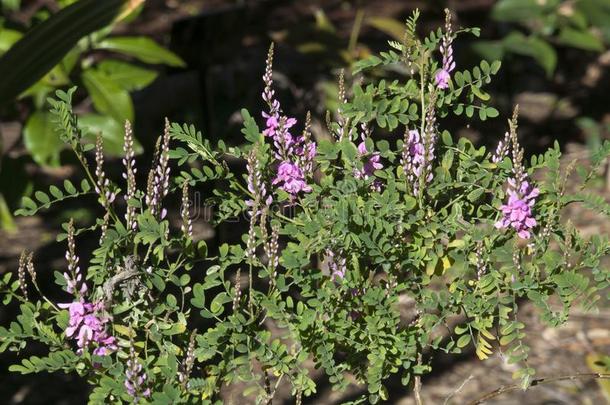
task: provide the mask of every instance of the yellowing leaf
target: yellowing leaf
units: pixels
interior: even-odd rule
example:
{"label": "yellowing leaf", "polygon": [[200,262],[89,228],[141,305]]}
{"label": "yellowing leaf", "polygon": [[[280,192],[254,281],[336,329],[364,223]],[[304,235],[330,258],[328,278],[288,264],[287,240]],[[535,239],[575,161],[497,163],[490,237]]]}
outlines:
{"label": "yellowing leaf", "polygon": [[403,41],[405,34],[405,28],[404,24],[397,20],[392,18],[376,17],[371,17],[366,20],[367,24],[387,34],[401,43]]}
{"label": "yellowing leaf", "polygon": [[[609,371],[601,365],[596,363],[600,362],[604,357],[597,353],[590,353],[586,358],[587,365],[592,372],[599,373],[606,373]],[[610,380],[596,379],[597,382],[607,402],[610,404]]]}
{"label": "yellowing leaf", "polygon": [[122,325],[114,325],[114,330],[119,334],[128,337],[135,337],[135,335],[134,331],[130,328],[126,326]]}
{"label": "yellowing leaf", "polygon": [[451,241],[448,245],[449,248],[461,248],[465,246],[465,241],[461,239],[458,239]]}
{"label": "yellowing leaf", "polygon": [[491,344],[484,339],[479,334],[476,347],[476,353],[479,359],[482,360],[489,358],[489,355],[493,353],[491,349]]}

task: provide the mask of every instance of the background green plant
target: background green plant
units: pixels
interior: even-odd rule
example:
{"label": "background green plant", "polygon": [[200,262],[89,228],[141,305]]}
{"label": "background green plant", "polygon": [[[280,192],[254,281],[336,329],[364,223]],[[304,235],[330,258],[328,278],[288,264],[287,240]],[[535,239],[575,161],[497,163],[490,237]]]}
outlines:
{"label": "background green plant", "polygon": [[[107,2],[81,0],[77,1],[57,1],[58,10],[54,15],[44,8],[39,10],[27,21],[16,22],[10,19],[20,10],[20,2],[3,2],[3,11],[9,11],[6,18],[0,21],[0,74],[4,79],[0,87],[0,105],[17,98],[17,103],[6,108],[3,115],[8,119],[16,119],[23,122],[22,135],[23,144],[36,164],[56,167],[60,165],[60,153],[65,145],[54,130],[47,97],[59,89],[65,89],[77,84],[85,90],[78,98],[92,103],[92,111],[82,115],[79,121],[86,135],[93,139],[99,132],[104,136],[106,152],[117,157],[122,151],[124,121],[134,121],[134,108],[130,93],[145,88],[157,78],[160,66],[183,67],[184,63],[180,58],[151,39],[143,36],[119,36],[111,34],[118,24],[128,24],[136,18],[142,9],[142,1],[115,0]],[[3,179],[6,186],[23,172],[24,159],[16,161],[5,155],[3,159],[4,174],[10,173],[10,179]],[[28,189],[4,187],[9,203],[4,202],[3,225],[8,226],[11,222],[7,209]]]}
{"label": "background green plant", "polygon": [[584,51],[603,52],[610,41],[610,3],[606,0],[578,0],[574,1],[558,0],[539,1],[535,0],[501,0],[496,3],[491,11],[491,18],[500,23],[509,23],[510,30],[499,40],[478,42],[472,46],[479,54],[488,60],[502,60],[506,54],[515,54],[531,57],[541,66],[549,77],[554,73],[557,65],[557,47],[569,47]]}

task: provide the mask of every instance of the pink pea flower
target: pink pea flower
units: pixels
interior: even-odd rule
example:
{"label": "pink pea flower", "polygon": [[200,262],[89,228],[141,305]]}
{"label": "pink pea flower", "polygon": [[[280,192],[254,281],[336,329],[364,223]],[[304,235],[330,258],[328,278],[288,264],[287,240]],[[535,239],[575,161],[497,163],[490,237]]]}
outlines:
{"label": "pink pea flower", "polygon": [[452,45],[453,39],[451,19],[450,13],[446,12],[445,31],[440,48],[440,51],[443,58],[442,68],[435,74],[435,82],[438,89],[445,89],[449,87],[450,73],[454,70],[456,65],[453,56],[453,49]]}
{"label": "pink pea flower", "polygon": [[279,166],[277,175],[272,184],[279,184],[282,189],[293,196],[302,191],[305,192],[310,192],[311,188],[305,181],[302,170],[294,163],[284,161]]}
{"label": "pink pea flower", "polygon": [[507,191],[509,196],[508,203],[500,207],[503,217],[495,223],[495,227],[499,229],[513,228],[521,239],[529,239],[531,236],[531,229],[537,225],[537,222],[533,216],[532,209],[535,203],[535,199],[539,194],[539,189],[535,188],[526,181],[521,182],[517,190],[517,185],[514,179],[509,179],[509,183],[510,187]]}
{"label": "pink pea flower", "polygon": [[101,303],[91,304],[82,300],[64,304],[59,304],[60,308],[68,309],[70,318],[68,326],[66,329],[66,337],[75,339],[78,347],[77,353],[81,354],[85,348],[92,346],[94,349],[93,354],[98,355],[105,355],[117,349],[115,342],[115,338],[109,335],[106,331],[106,324],[108,320],[99,316],[101,308]]}
{"label": "pink pea flower", "polygon": [[360,157],[367,157],[361,170],[360,169],[356,169],[354,174],[356,178],[362,179],[366,179],[374,175],[374,172],[383,168],[383,164],[380,162],[381,158],[378,152],[373,153],[368,157],[365,156],[369,155],[365,142],[361,142],[358,146],[358,150]]}

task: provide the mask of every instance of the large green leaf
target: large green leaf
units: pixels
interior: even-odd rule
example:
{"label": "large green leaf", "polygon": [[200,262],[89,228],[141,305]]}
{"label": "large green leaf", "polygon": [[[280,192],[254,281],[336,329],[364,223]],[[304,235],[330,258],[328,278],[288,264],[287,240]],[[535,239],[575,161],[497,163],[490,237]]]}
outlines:
{"label": "large green leaf", "polygon": [[115,37],[106,39],[100,42],[96,47],[100,49],[110,50],[134,57],[146,63],[155,64],[166,64],[172,66],[180,67],[185,66],[185,62],[172,52],[162,47],[151,39],[144,37]]}
{"label": "large green leaf", "polygon": [[50,93],[53,93],[56,89],[71,83],[70,74],[82,52],[77,46],[69,52],[63,59],[63,60],[40,79],[26,90],[19,95],[19,98],[33,97],[32,98],[37,109],[46,108],[47,99]]}
{"label": "large green leaf", "polygon": [[485,60],[492,62],[498,60],[502,60],[504,55],[504,48],[501,40],[488,41],[482,40],[473,43],[472,48],[475,52]]}
{"label": "large green leaf", "polygon": [[[85,136],[92,140],[99,134],[101,134],[104,142],[104,148],[105,152],[115,156],[123,156],[124,130],[124,123],[120,123],[109,117],[98,114],[84,114],[79,117],[79,125],[82,129]],[[142,153],[142,146],[134,139],[134,149],[137,154]]]}
{"label": "large green leaf", "polygon": [[63,9],[29,31],[13,46],[0,59],[0,105],[10,101],[37,81],[53,68],[76,44],[83,37],[110,24],[121,10],[126,0],[81,0]]}
{"label": "large green leaf", "polygon": [[129,91],[139,90],[147,86],[156,79],[158,75],[155,71],[139,67],[129,63],[115,60],[104,60],[97,65],[98,69],[106,75],[109,79],[122,88]]}
{"label": "large green leaf", "polygon": [[133,121],[134,113],[132,101],[128,91],[122,88],[102,72],[91,69],[85,71],[82,75],[82,79],[85,86],[91,97],[93,104],[97,111],[109,115],[118,122]]}
{"label": "large green leaf", "polygon": [[21,0],[2,0],[1,2],[2,8],[9,9],[7,10],[15,11],[19,9],[21,4]]}
{"label": "large green leaf", "polygon": [[55,131],[55,125],[52,117],[50,113],[41,111],[35,111],[29,118],[23,130],[24,142],[25,146],[31,154],[34,160],[41,165],[51,165],[55,166],[59,165],[59,154],[63,146],[63,142]]}
{"label": "large green leaf", "polygon": [[578,11],[582,12],[586,17],[590,24],[599,27],[606,28],[610,27],[610,1],[606,0],[581,0],[576,2],[575,7]]}
{"label": "large green leaf", "polygon": [[503,39],[503,44],[506,50],[518,54],[532,57],[543,67],[547,74],[547,76],[551,76],[555,69],[557,62],[557,58],[556,51],[545,41],[535,36],[531,36],[527,37],[519,32],[514,31]]}
{"label": "large green leaf", "polygon": [[559,43],[580,49],[591,51],[603,51],[604,47],[603,42],[597,37],[590,32],[584,30],[582,31],[566,27],[561,30],[557,39]]}
{"label": "large green leaf", "polygon": [[18,31],[0,27],[0,53],[4,53],[20,39],[24,35]]}
{"label": "large green leaf", "polygon": [[502,21],[523,22],[540,17],[542,15],[545,8],[545,2],[541,2],[537,0],[500,0],[495,5],[491,14],[492,18],[498,21]]}

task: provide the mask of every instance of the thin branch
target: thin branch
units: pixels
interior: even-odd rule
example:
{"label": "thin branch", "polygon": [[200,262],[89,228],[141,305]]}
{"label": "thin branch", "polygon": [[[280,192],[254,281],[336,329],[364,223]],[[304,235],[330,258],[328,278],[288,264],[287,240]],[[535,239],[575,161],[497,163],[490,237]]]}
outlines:
{"label": "thin branch", "polygon": [[461,391],[465,386],[467,383],[473,379],[473,375],[469,375],[462,383],[458,388],[449,395],[446,398],[443,404],[444,405],[448,405],[451,398]]}
{"label": "thin branch", "polygon": [[[417,405],[423,405],[423,403],[421,397],[421,387],[422,389],[421,376],[417,374],[414,378],[414,385],[413,390],[415,401]],[[422,357],[421,353],[419,353],[418,358],[418,365],[421,364]]]}
{"label": "thin branch", "polygon": [[[560,376],[556,377],[534,379],[529,386],[532,387],[555,382],[568,380],[587,379],[610,379],[610,373],[579,373],[577,374]],[[514,384],[512,385],[502,386],[478,399],[469,403],[469,405],[477,405],[508,392],[515,391],[521,389],[520,384]]]}
{"label": "thin branch", "polygon": [[423,403],[421,397],[421,385],[422,387],[421,380],[421,376],[417,375],[414,379],[414,387],[413,389],[415,401],[417,405],[423,405]]}

